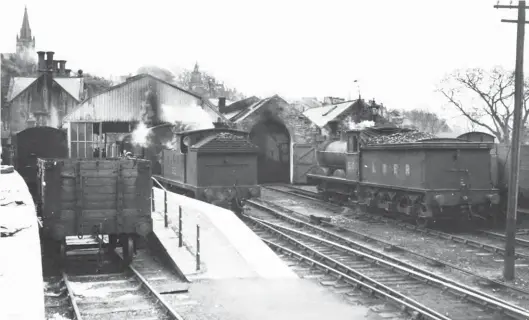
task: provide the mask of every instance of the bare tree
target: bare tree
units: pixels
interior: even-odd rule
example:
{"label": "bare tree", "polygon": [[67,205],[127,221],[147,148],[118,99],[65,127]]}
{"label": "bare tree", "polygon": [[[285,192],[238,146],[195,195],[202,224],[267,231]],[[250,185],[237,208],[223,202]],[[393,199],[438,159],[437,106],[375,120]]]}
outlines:
{"label": "bare tree", "polygon": [[447,123],[445,119],[441,118],[436,114],[431,112],[426,111],[417,109],[407,111],[402,111],[402,115],[410,121],[417,129],[421,131],[430,133],[435,134],[442,132],[450,132],[451,130]]}
{"label": "bare tree", "polygon": [[[509,143],[512,129],[512,124],[514,107],[514,73],[498,67],[488,71],[478,68],[463,70],[459,70],[448,76],[441,82],[438,91],[447,99],[448,103],[454,107],[465,117],[472,123],[488,130],[497,138],[499,142]],[[529,98],[527,89],[528,85],[526,80],[523,108],[522,112],[522,123],[524,127],[528,117],[527,106],[526,102]],[[477,99],[477,104],[462,101],[462,99],[471,95]]]}

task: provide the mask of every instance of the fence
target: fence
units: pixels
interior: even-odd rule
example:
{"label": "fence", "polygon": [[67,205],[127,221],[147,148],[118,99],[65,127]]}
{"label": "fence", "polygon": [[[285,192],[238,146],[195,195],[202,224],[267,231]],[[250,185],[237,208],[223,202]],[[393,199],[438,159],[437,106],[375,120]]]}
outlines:
{"label": "fence", "polygon": [[[161,192],[163,192],[163,206],[164,228],[171,228],[171,209],[175,209],[169,207],[168,196],[169,191],[167,191],[153,176],[152,180],[161,188]],[[184,234],[183,213],[183,209],[181,204],[177,204],[178,218],[178,229],[175,231],[178,236],[178,246],[183,248],[184,242]],[[196,231],[195,236],[196,240],[196,244],[194,249],[196,258],[196,270],[199,271],[200,269],[200,224],[196,223]],[[152,189],[151,198],[152,202],[151,203],[152,209],[151,207],[152,212],[156,212],[156,205],[155,188]]]}

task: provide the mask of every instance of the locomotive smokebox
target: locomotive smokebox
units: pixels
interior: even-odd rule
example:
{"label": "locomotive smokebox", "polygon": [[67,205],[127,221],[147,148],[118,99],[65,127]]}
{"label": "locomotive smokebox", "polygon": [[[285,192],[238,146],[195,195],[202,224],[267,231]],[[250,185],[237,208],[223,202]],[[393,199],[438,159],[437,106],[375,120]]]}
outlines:
{"label": "locomotive smokebox", "polygon": [[317,154],[318,165],[322,167],[327,167],[335,169],[346,169],[346,163],[347,141],[333,141],[324,147],[323,151],[319,151]]}

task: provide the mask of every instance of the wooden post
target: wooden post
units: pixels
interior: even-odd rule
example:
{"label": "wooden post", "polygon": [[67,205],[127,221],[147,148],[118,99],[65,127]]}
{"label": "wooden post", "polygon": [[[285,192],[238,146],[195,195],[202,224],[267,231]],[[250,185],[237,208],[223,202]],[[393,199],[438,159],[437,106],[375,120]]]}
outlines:
{"label": "wooden post", "polygon": [[167,196],[167,192],[168,191],[164,190],[164,225],[166,229],[168,226],[168,213]]}
{"label": "wooden post", "polygon": [[515,276],[515,256],[517,208],[519,177],[520,153],[520,138],[523,125],[521,122],[522,118],[523,96],[524,92],[523,65],[524,44],[525,30],[525,17],[526,1],[519,1],[519,6],[507,5],[496,5],[495,8],[506,8],[518,10],[518,20],[502,20],[502,22],[513,22],[517,24],[516,62],[515,69],[515,82],[514,111],[513,128],[511,150],[512,150],[511,159],[511,169],[508,190],[508,200],[506,224],[506,237],[504,263],[504,278],[508,281],[514,280]]}
{"label": "wooden post", "polygon": [[182,247],[183,245],[183,235],[182,237],[183,229],[182,231],[183,226],[182,215],[182,208],[180,204],[179,207],[179,231],[178,235],[179,239],[179,247]]}
{"label": "wooden post", "polygon": [[196,258],[196,270],[199,271],[200,269],[200,227],[197,223],[196,230],[197,228],[197,236],[196,243],[197,247]]}
{"label": "wooden post", "polygon": [[102,122],[99,122],[99,131],[98,129],[99,133],[99,159],[102,159],[102,146],[101,142],[102,138]]}

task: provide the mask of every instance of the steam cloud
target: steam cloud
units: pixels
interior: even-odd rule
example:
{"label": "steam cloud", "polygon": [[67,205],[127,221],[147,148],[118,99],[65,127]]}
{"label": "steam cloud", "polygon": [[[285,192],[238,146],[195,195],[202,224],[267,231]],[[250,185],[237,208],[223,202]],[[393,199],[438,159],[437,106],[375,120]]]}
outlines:
{"label": "steam cloud", "polygon": [[[176,131],[195,130],[215,128],[210,115],[200,106],[195,103],[191,104],[186,106],[167,105],[165,104],[161,105],[161,117],[159,117],[167,122],[177,125]],[[133,143],[142,147],[147,147],[149,144],[150,136],[152,133],[144,122],[140,122],[137,127],[132,133],[131,137]],[[169,149],[173,149],[173,142],[165,142],[165,147]]]}
{"label": "steam cloud", "polygon": [[357,123],[350,121],[348,126],[350,130],[361,130],[369,127],[373,127],[375,126],[375,122],[371,121],[364,121]]}

